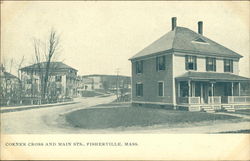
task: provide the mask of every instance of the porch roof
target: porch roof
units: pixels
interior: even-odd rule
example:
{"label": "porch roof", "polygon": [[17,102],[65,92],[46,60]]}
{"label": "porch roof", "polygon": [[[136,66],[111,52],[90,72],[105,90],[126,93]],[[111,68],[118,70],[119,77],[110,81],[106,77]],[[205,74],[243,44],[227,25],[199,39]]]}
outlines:
{"label": "porch roof", "polygon": [[250,81],[250,78],[244,77],[229,73],[222,73],[206,72],[192,72],[190,71],[178,77],[175,78],[178,80],[195,80],[210,81],[214,80],[215,81]]}

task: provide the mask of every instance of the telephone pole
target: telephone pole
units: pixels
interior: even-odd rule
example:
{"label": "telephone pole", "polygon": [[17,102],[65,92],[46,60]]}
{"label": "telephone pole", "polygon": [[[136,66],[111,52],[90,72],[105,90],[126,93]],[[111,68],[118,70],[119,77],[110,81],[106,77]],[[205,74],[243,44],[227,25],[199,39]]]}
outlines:
{"label": "telephone pole", "polygon": [[118,91],[119,85],[119,76],[120,68],[116,68],[115,72],[116,74],[116,90],[117,102],[119,97]]}

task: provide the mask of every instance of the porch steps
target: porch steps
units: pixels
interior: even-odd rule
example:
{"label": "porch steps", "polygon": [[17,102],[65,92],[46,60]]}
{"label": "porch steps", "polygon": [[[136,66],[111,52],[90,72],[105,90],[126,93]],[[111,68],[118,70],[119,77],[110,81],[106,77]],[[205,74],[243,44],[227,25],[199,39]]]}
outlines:
{"label": "porch steps", "polygon": [[215,111],[213,107],[211,106],[202,106],[202,108],[205,112],[210,113],[214,113]]}
{"label": "porch steps", "polygon": [[231,112],[235,112],[235,109],[233,105],[223,105],[223,107],[226,111]]}

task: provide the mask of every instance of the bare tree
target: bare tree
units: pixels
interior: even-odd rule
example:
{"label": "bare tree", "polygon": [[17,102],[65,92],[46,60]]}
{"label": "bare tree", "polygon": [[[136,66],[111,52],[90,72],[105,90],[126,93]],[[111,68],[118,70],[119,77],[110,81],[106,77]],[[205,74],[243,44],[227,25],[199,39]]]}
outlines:
{"label": "bare tree", "polygon": [[54,68],[51,63],[57,55],[59,47],[59,37],[56,31],[52,29],[50,33],[48,41],[44,41],[44,42],[38,39],[34,39],[33,45],[34,47],[34,55],[36,67],[36,72],[39,78],[40,82],[40,96],[42,100],[45,100],[48,96],[49,92],[48,89],[50,84],[49,83],[51,73],[53,69],[51,68]]}
{"label": "bare tree", "polygon": [[20,61],[17,65],[18,75],[19,80],[21,80],[21,72],[20,74],[21,71],[20,70],[22,67],[25,57],[23,55]]}
{"label": "bare tree", "polygon": [[50,69],[50,64],[53,57],[57,49],[59,42],[59,37],[57,35],[56,31],[52,30],[50,34],[49,42],[49,46],[48,53],[46,55],[46,62],[45,75],[44,80],[43,97],[44,99],[46,92],[47,94],[47,87],[49,75]]}

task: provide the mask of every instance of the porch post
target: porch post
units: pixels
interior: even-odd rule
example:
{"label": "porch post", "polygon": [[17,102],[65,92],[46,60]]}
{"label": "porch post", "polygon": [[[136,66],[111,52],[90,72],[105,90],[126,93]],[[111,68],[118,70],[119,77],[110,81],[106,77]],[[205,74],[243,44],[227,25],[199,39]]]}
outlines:
{"label": "porch post", "polygon": [[188,81],[188,95],[190,98],[191,94],[191,83],[189,79]]}
{"label": "porch post", "polygon": [[180,82],[178,80],[177,84],[178,92],[178,100],[180,96]]}
{"label": "porch post", "polygon": [[211,83],[211,92],[212,98],[214,95],[214,85],[215,84]]}
{"label": "porch post", "polygon": [[201,94],[200,98],[201,100],[200,101],[203,105],[203,84],[202,83],[200,84],[201,88]]}
{"label": "porch post", "polygon": [[241,85],[239,81],[238,83],[239,95],[240,96],[241,95],[240,90],[241,92]]}
{"label": "porch post", "polygon": [[211,93],[212,99],[211,103],[214,103],[214,98],[213,100],[214,92],[214,85],[215,84],[211,83]]}
{"label": "porch post", "polygon": [[196,97],[194,96],[196,95],[195,92],[195,85],[196,87],[195,82],[192,82],[192,96]]}
{"label": "porch post", "polygon": [[235,92],[233,90],[234,86],[233,82],[231,82],[231,95],[234,96],[233,93]]}

